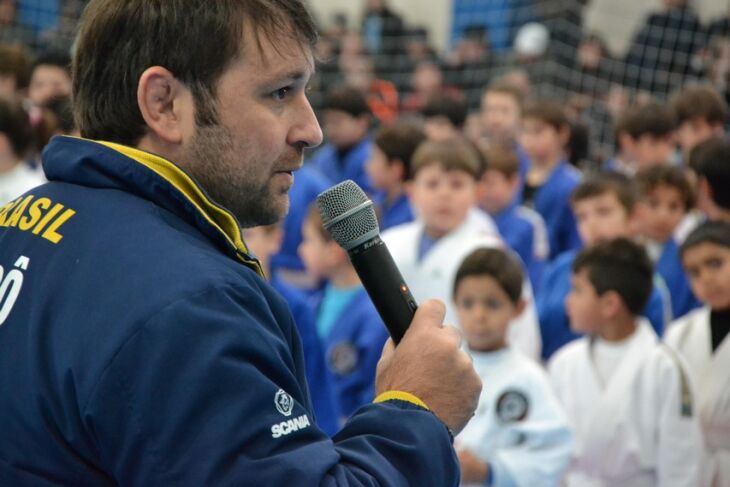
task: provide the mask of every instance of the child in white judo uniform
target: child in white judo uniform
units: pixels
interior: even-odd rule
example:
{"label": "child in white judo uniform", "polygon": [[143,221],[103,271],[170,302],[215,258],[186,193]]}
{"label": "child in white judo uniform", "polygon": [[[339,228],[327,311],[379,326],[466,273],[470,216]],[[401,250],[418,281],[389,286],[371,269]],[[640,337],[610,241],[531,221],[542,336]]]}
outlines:
{"label": "child in white judo uniform", "polygon": [[711,465],[707,470],[708,484],[714,487],[730,487],[730,339],[727,335],[730,331],[730,223],[708,222],[692,232],[681,247],[681,256],[694,293],[705,306],[676,321],[668,330],[665,339],[667,344],[675,349],[689,364],[689,368],[697,387],[697,412],[699,416]]}
{"label": "child in white judo uniform", "polygon": [[680,357],[660,342],[650,325],[640,314],[651,292],[653,271],[649,257],[643,247],[627,239],[617,239],[588,248],[579,253],[573,264],[572,288],[565,302],[572,328],[588,335],[570,343],[557,352],[549,364],[551,381],[573,425],[576,436],[576,447],[566,478],[566,485],[570,487],[618,486],[627,487],[695,487],[699,485],[703,459],[703,442],[692,391],[692,384]]}
{"label": "child in white judo uniform", "polygon": [[507,345],[506,335],[511,320],[521,312],[526,302],[521,298],[523,275],[521,265],[503,249],[481,248],[468,255],[456,273],[453,296],[461,326],[476,369],[484,384],[475,415],[456,440],[457,451],[461,464],[463,485],[503,487],[557,486],[570,459],[573,447],[573,436],[563,409],[552,391],[548,377],[542,368],[533,361]]}
{"label": "child in white judo uniform", "polygon": [[[434,297],[446,303],[445,324],[456,324],[456,314],[451,299],[454,276],[460,263],[471,251],[481,247],[498,247],[504,245],[490,217],[476,206],[476,190],[481,171],[479,157],[468,143],[456,140],[438,142],[430,141],[420,145],[412,159],[412,180],[409,186],[409,198],[418,217],[416,221],[391,228],[381,235],[417,302]],[[532,358],[538,359],[541,347],[538,323],[529,280],[525,279],[524,297],[528,304],[510,329],[509,342]]]}

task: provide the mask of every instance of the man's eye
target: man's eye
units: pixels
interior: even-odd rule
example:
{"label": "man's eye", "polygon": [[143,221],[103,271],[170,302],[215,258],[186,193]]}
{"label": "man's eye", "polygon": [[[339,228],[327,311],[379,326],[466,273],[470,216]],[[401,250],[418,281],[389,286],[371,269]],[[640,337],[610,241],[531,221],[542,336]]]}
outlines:
{"label": "man's eye", "polygon": [[279,101],[284,100],[291,90],[291,88],[289,87],[284,87],[277,90],[272,93],[272,98],[275,100]]}

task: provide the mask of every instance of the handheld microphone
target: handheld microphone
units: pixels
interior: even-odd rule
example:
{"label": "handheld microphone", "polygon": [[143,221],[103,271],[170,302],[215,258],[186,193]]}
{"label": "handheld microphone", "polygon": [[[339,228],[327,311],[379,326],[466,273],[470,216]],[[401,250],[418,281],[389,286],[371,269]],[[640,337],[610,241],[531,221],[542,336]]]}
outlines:
{"label": "handheld microphone", "polygon": [[380,238],[377,220],[372,202],[358,185],[349,179],[326,190],[317,197],[317,204],[325,228],[339,245],[348,252],[349,257],[365,289],[386,326],[396,345],[405,333],[417,309],[417,304],[385,244]]}

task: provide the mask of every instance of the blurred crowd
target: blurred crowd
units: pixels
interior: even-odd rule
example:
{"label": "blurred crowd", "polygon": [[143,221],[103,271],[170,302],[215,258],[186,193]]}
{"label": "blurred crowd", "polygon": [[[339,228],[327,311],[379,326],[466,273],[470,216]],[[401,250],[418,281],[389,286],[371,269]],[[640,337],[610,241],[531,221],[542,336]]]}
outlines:
{"label": "blurred crowd", "polygon": [[[730,69],[730,14],[703,24],[688,0],[668,0],[642,22],[623,57],[611,52],[603,38],[582,28],[587,0],[454,1],[450,48],[445,53],[434,49],[428,30],[410,23],[385,0],[365,0],[360,24],[353,30],[346,15],[337,16],[316,45],[317,72],[310,85],[310,99],[322,126],[326,143],[312,151],[294,180],[289,215],[278,225],[243,230],[246,241],[292,309],[304,342],[308,376],[319,425],[333,435],[347,416],[373,398],[374,373],[387,333],[348,259],[324,229],[314,203],[318,193],[348,178],[359,184],[375,202],[384,239],[417,300],[435,297],[447,303],[447,322],[460,327],[485,386],[477,416],[456,441],[465,485],[730,485],[730,239],[730,140],[727,136]],[[53,135],[79,135],[72,118],[70,62],[76,20],[85,1],[0,1],[0,206],[44,181],[41,162],[42,149]]]}

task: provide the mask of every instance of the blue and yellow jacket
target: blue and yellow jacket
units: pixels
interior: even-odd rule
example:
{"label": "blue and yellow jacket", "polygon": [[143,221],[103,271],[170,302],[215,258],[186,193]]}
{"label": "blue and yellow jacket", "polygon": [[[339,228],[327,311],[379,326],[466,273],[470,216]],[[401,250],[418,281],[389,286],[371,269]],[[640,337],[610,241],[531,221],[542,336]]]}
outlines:
{"label": "blue and yellow jacket", "polygon": [[446,427],[411,396],[394,392],[358,410],[332,440],[317,428],[306,384],[301,343],[285,301],[260,277],[260,266],[248,253],[233,215],[211,201],[189,176],[169,162],[139,149],[59,136],[45,150],[43,166],[50,182],[0,208],[0,485],[25,486],[68,485],[123,485],[127,486],[182,485],[458,485],[458,465]]}

